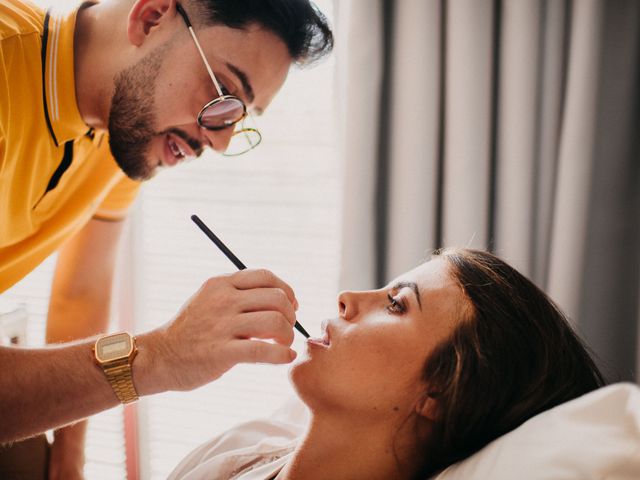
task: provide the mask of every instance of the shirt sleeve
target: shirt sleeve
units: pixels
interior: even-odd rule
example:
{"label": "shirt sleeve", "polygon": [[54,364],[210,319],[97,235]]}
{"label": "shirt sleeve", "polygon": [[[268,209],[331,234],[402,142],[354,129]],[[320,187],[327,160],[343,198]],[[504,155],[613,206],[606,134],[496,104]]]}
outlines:
{"label": "shirt sleeve", "polygon": [[134,181],[124,176],[110,191],[100,205],[94,214],[94,218],[104,220],[115,221],[124,219],[138,194],[140,186],[140,182]]}

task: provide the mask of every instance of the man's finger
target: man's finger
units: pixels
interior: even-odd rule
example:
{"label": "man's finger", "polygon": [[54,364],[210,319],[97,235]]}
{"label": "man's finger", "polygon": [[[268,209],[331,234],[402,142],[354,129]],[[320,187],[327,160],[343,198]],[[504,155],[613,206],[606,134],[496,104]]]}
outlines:
{"label": "man's finger", "polygon": [[292,304],[296,306],[298,303],[292,288],[285,282],[270,271],[265,269],[247,269],[234,273],[231,277],[231,282],[237,289],[244,290],[259,288],[279,288],[284,291],[287,297]]}
{"label": "man's finger", "polygon": [[294,307],[289,300],[285,292],[279,288],[260,288],[247,291],[240,291],[240,304],[241,311],[245,313],[263,311],[276,311],[281,313],[287,320],[292,327],[295,322],[296,318]]}
{"label": "man's finger", "polygon": [[294,337],[294,332],[291,325],[288,321],[281,313],[273,311],[263,311],[259,312],[251,312],[240,315],[234,323],[233,328],[234,337],[243,339],[250,338],[269,339],[283,345],[289,346],[293,343]]}
{"label": "man's finger", "polygon": [[227,351],[234,359],[236,363],[256,363],[279,364],[284,364],[289,363],[296,358],[296,352],[290,348],[279,344],[270,343],[259,340],[248,340],[236,340],[229,347]]}

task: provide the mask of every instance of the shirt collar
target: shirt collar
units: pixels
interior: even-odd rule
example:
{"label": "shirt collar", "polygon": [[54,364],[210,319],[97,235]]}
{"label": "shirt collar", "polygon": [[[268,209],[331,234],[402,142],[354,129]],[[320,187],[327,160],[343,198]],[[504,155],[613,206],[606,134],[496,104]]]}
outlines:
{"label": "shirt collar", "polygon": [[46,42],[43,58],[44,65],[43,72],[45,111],[49,121],[54,139],[58,145],[86,134],[90,128],[82,118],[78,109],[75,88],[74,55],[74,37],[75,23],[78,9],[74,9],[71,13],[57,13],[51,10],[47,12],[43,42]]}

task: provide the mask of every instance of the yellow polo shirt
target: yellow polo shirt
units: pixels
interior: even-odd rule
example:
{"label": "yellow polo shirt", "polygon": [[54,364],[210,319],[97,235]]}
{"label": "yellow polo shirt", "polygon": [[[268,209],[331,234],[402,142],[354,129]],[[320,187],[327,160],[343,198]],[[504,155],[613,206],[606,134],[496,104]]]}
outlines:
{"label": "yellow polo shirt", "polygon": [[92,130],[81,118],[76,101],[75,90],[73,46],[76,11],[66,14],[47,13],[35,5],[16,0],[0,0],[0,292],[4,291],[26,275],[94,217],[110,220],[123,219],[140,186],[124,175],[111,156],[106,132]]}

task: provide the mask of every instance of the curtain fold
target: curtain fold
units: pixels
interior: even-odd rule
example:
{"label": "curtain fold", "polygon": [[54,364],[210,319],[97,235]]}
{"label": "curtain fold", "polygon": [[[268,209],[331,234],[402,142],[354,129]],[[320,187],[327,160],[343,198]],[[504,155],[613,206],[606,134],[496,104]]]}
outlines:
{"label": "curtain fold", "polygon": [[447,32],[445,36],[444,117],[442,234],[441,245],[455,245],[473,247],[482,247],[487,245],[489,238],[489,208],[491,196],[491,164],[493,108],[492,94],[493,74],[493,31],[495,18],[492,0],[454,0],[442,3],[446,9],[445,26]]}
{"label": "curtain fold", "polygon": [[635,1],[624,10],[616,8],[608,1],[599,12],[600,47],[597,51],[598,71],[607,73],[597,77],[594,130],[592,149],[587,159],[591,164],[591,175],[587,187],[589,194],[585,200],[587,212],[585,231],[585,244],[578,281],[579,291],[576,301],[576,318],[593,347],[625,378],[631,378],[636,355],[638,323],[630,320],[637,318],[640,278],[640,120],[640,2]]}
{"label": "curtain fold", "polygon": [[375,0],[352,2],[336,2],[336,36],[339,40],[336,46],[336,109],[339,121],[338,140],[344,161],[343,190],[346,201],[343,206],[342,231],[343,238],[348,240],[342,242],[342,267],[339,281],[341,285],[359,285],[365,288],[373,288],[379,261],[375,246],[375,233],[376,223],[370,220],[376,216],[374,209],[375,188],[377,179],[376,167],[378,129],[382,75],[383,18],[382,14],[383,2]]}
{"label": "curtain fold", "polygon": [[556,180],[556,191],[555,212],[553,220],[548,290],[574,320],[578,314],[580,299],[580,287],[583,263],[587,243],[588,201],[592,193],[589,182],[593,176],[594,144],[596,132],[596,106],[598,99],[598,54],[601,47],[601,32],[602,2],[588,0],[575,3],[573,8],[565,104],[561,128],[560,148],[557,159],[558,169]]}
{"label": "curtain fold", "polygon": [[543,197],[538,196],[538,164],[541,150],[540,127],[543,120],[559,125],[559,121],[543,111],[542,98],[560,87],[557,83],[542,85],[541,76],[543,71],[541,46],[545,38],[542,19],[543,10],[539,3],[528,1],[504,2],[502,16],[499,49],[499,67],[497,89],[497,105],[498,109],[495,134],[497,139],[495,248],[498,253],[509,257],[513,265],[521,271],[530,274],[533,269],[532,263],[536,240],[536,222],[544,223],[545,217],[537,218],[537,214],[542,212],[536,200]]}
{"label": "curtain fold", "polygon": [[[444,13],[438,0],[397,2],[392,22],[394,55],[391,60],[391,104],[389,110],[388,135],[390,142],[387,151],[383,153],[388,165],[388,175],[384,180],[388,205],[385,217],[379,219],[386,233],[387,240],[383,268],[376,280],[378,285],[416,264],[416,259],[426,258],[439,235],[437,210],[433,207],[439,203],[439,173],[441,137],[442,132],[441,113],[440,69],[432,66],[440,65],[443,29],[441,24]],[[400,188],[390,188],[395,184]]]}
{"label": "curtain fold", "polygon": [[466,246],[492,249],[545,289],[570,316],[597,353],[612,379],[633,379],[637,369],[640,272],[640,2],[633,0],[610,2],[603,0],[340,0],[337,19],[338,95],[344,169],[343,258],[340,285],[345,288],[375,288],[427,258],[431,250],[444,246]]}

